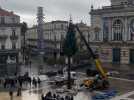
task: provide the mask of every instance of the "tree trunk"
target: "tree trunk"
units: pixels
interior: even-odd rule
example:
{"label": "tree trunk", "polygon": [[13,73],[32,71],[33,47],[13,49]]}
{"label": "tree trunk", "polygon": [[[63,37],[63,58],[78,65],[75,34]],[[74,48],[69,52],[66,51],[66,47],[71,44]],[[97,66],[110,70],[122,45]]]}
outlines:
{"label": "tree trunk", "polygon": [[68,81],[67,88],[70,89],[71,89],[71,78],[70,74],[71,62],[71,57],[68,56]]}

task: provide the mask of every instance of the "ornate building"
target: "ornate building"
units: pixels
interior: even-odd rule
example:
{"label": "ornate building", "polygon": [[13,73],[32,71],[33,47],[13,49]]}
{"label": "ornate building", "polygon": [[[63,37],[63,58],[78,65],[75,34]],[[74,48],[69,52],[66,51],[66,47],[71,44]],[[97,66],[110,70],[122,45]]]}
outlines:
{"label": "ornate building", "polygon": [[[58,20],[57,21],[47,22],[43,25],[44,30],[43,33],[44,41],[45,53],[46,51],[45,55],[51,56],[56,53],[57,57],[59,57],[62,52],[62,47],[63,41],[66,36],[68,25],[68,21],[64,21]],[[38,44],[37,43],[37,38],[38,40],[37,33],[37,27],[35,26],[31,28],[27,31],[26,37],[27,39],[27,44],[31,47],[36,49]],[[89,35],[91,39],[90,32],[90,27],[85,24],[82,21],[81,23],[77,23],[78,26],[83,33],[86,38],[87,41],[91,41],[89,39]],[[76,37],[78,41],[79,45],[78,44],[79,48],[82,48],[83,43],[82,45],[81,40],[78,32],[76,30]]]}
{"label": "ornate building", "polygon": [[134,63],[134,1],[132,0],[111,0],[111,6],[106,6],[101,9],[94,9],[93,6],[92,6],[90,14],[91,14],[91,24],[94,29],[94,40],[91,42],[92,46],[94,49],[99,55],[103,62],[122,63],[128,64],[130,63]]}
{"label": "ornate building", "polygon": [[[43,37],[44,41],[43,45],[44,43],[45,56],[51,56],[55,53],[60,54],[61,44],[61,42],[64,38],[66,34],[68,23],[67,21],[63,21],[57,20],[58,21],[47,22],[43,24]],[[38,38],[37,31],[37,26],[35,26],[33,27],[29,29],[28,29],[26,37],[27,39],[27,43],[31,48],[32,46],[33,50],[36,50],[38,46],[37,42]]]}
{"label": "ornate building", "polygon": [[20,21],[20,17],[12,12],[7,11],[1,8],[0,9],[0,73],[1,73],[0,75],[11,74],[13,74],[17,72],[18,71],[19,55],[19,51],[21,47],[21,39],[20,35],[21,36],[20,32],[21,28]]}

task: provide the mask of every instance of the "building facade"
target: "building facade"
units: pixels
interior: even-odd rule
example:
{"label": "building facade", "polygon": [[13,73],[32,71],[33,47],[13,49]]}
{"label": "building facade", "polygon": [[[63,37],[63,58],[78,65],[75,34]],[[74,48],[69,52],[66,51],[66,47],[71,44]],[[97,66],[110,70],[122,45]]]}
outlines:
{"label": "building facade", "polygon": [[[58,57],[62,54],[62,48],[63,40],[65,39],[68,28],[68,21],[62,21],[58,20],[56,21],[48,22],[44,24],[43,29],[44,27],[44,35],[43,33],[44,41],[44,45],[46,54],[44,55],[48,55],[51,56],[56,54],[57,58]],[[37,35],[38,37],[37,28],[36,26],[31,28],[28,31],[26,36],[27,40],[27,44],[33,48],[37,48],[37,42],[38,38]],[[77,23],[78,26],[83,33],[87,40],[88,42],[90,39],[91,38],[92,39],[90,35],[88,34],[90,34],[89,30],[90,32],[90,27],[85,24],[82,21],[81,23]],[[79,34],[76,29],[76,37],[78,41],[78,44],[79,48],[84,48],[82,47],[83,45],[80,38]]]}
{"label": "building facade", "polygon": [[93,6],[92,6],[90,14],[91,14],[91,25],[94,29],[94,38],[92,42],[89,43],[91,43],[94,50],[98,53],[100,57],[103,62],[117,63],[126,64],[134,63],[134,1],[132,0],[111,0],[111,6],[106,6],[101,9],[94,9]]}
{"label": "building facade", "polygon": [[7,11],[1,8],[0,9],[0,68],[1,66],[0,71],[1,75],[3,72],[3,75],[8,74],[12,74],[16,73],[18,69],[19,57],[20,53],[19,53],[21,46],[21,34],[20,34],[21,32],[20,17],[12,12]]}

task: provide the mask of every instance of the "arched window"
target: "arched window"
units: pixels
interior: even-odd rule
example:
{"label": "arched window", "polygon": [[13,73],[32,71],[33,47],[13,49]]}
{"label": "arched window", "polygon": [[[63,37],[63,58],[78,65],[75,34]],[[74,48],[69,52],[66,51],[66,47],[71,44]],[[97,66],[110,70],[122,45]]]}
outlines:
{"label": "arched window", "polygon": [[95,35],[95,40],[98,41],[99,41],[99,37],[100,29],[99,27],[95,27],[94,29]]}
{"label": "arched window", "polygon": [[119,20],[115,20],[113,24],[113,32],[114,40],[117,41],[121,41],[123,36],[122,37],[123,29],[123,25],[122,21],[118,19]]}
{"label": "arched window", "polygon": [[130,23],[130,39],[133,40],[134,40],[134,18]]}

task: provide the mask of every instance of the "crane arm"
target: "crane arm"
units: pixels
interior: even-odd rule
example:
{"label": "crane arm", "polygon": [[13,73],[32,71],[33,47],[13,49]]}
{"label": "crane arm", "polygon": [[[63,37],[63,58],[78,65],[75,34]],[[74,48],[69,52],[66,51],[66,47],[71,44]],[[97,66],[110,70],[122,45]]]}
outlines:
{"label": "crane arm", "polygon": [[90,46],[87,42],[85,38],[77,25],[75,25],[75,26],[77,30],[80,35],[81,38],[85,44],[88,50],[95,61],[96,67],[99,71],[103,77],[103,78],[107,78],[107,76],[103,69],[101,65],[101,62],[99,58],[97,57],[96,56],[90,47]]}

